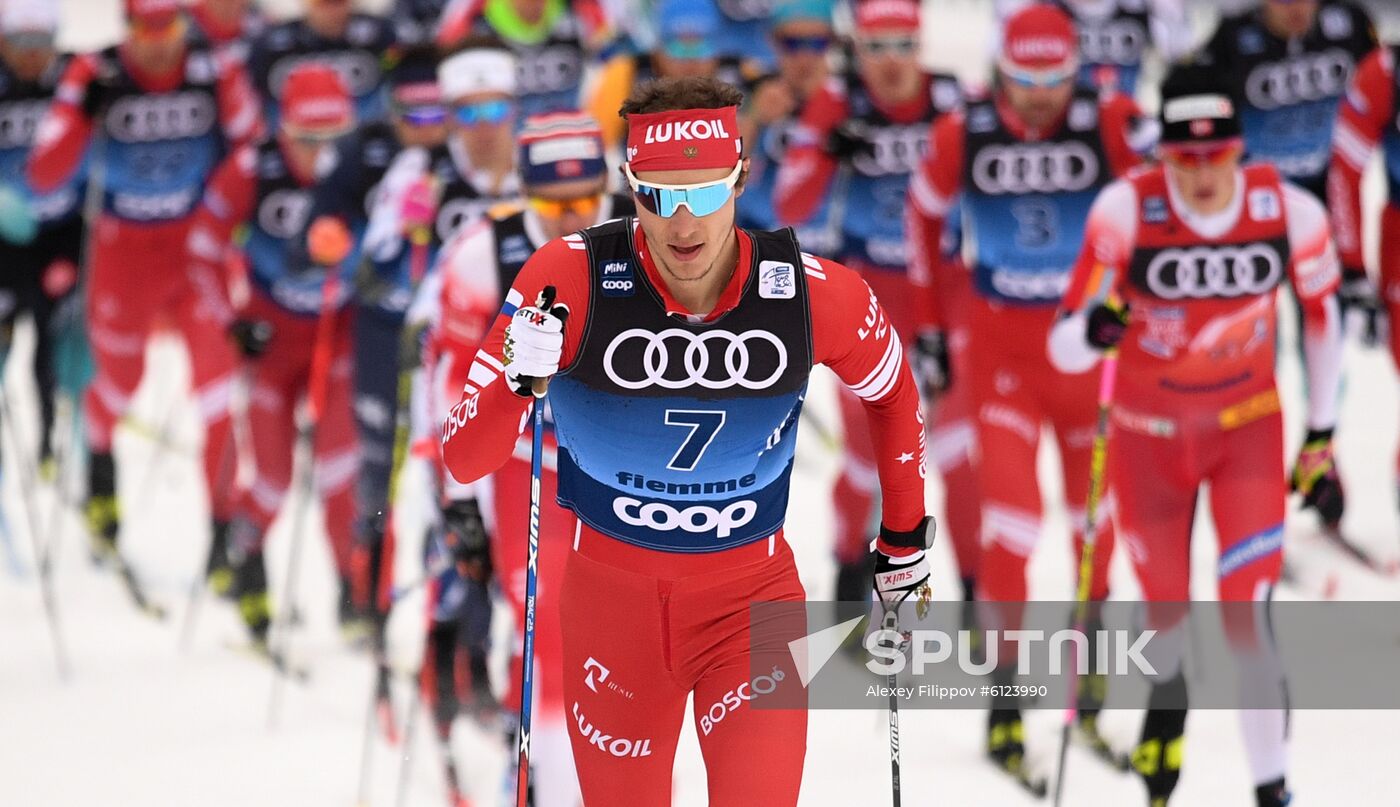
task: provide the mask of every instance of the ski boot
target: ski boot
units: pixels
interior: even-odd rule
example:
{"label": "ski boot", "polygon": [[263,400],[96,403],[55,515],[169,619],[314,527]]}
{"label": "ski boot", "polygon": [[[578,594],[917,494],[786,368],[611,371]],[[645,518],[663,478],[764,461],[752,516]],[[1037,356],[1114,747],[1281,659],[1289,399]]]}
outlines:
{"label": "ski boot", "polygon": [[1287,789],[1284,778],[1280,778],[1271,782],[1258,786],[1255,792],[1258,807],[1286,807],[1292,802],[1292,795]]}
{"label": "ski boot", "polygon": [[229,559],[229,533],[231,529],[231,522],[216,519],[212,524],[211,541],[205,572],[207,582],[210,588],[218,597],[231,597],[233,586],[234,572]]}
{"label": "ski boot", "polygon": [[1186,690],[1184,678],[1179,672],[1176,677],[1167,682],[1154,685],[1142,731],[1141,739],[1132,756],[1132,766],[1143,779],[1148,791],[1150,807],[1165,807],[1180,778],[1184,747],[1184,729],[1187,712],[1182,706],[1186,703]]}
{"label": "ski boot", "polygon": [[84,514],[92,543],[92,554],[94,561],[100,564],[115,558],[117,551],[117,540],[120,524],[120,512],[116,492],[115,465],[112,453],[93,451],[89,459],[89,483],[88,496],[84,506]]}
{"label": "ski boot", "polygon": [[1036,798],[1043,798],[1048,789],[1045,780],[1033,780],[1025,770],[1024,728],[1019,707],[1013,706],[995,706],[990,710],[987,745],[987,754],[995,765]]}
{"label": "ski boot", "polygon": [[234,590],[239,610],[255,646],[266,647],[271,623],[271,611],[265,559],[261,549],[236,552],[233,559],[234,575]]}

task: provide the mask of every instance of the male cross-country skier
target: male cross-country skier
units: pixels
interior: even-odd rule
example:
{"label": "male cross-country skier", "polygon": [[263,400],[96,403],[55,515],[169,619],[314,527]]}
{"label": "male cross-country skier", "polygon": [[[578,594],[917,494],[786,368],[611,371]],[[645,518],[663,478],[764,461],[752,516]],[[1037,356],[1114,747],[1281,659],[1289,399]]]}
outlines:
{"label": "male cross-country skier", "polygon": [[[1388,202],[1380,209],[1379,290],[1380,306],[1389,322],[1390,347],[1393,360],[1400,364],[1400,262],[1400,105],[1397,100],[1400,89],[1400,74],[1395,70],[1400,48],[1391,44],[1374,50],[1360,65],[1342,104],[1333,146],[1333,161],[1328,183],[1328,205],[1343,269],[1343,289],[1353,285],[1355,278],[1370,285],[1363,246],[1362,180],[1373,153],[1379,145],[1383,151]],[[1400,490],[1400,471],[1396,471],[1397,490]]]}
{"label": "male cross-country skier", "polygon": [[248,69],[264,106],[264,113],[270,125],[275,126],[279,102],[286,77],[294,67],[307,61],[315,61],[330,65],[340,73],[355,102],[358,119],[366,122],[385,116],[385,98],[382,92],[389,53],[395,43],[394,27],[387,18],[354,12],[352,0],[303,0],[304,16],[268,27],[253,43],[247,58]]}
{"label": "male cross-country skier", "polygon": [[[833,26],[831,0],[780,0],[774,5],[771,32],[776,58],[776,70],[756,81],[741,116],[750,162],[750,173],[744,193],[738,199],[738,218],[742,227],[753,229],[773,229],[779,225],[774,204],[778,172],[787,155],[803,108],[826,84],[830,76],[830,56],[839,44]],[[837,245],[829,198],[795,227],[800,243],[811,253],[832,257]]]}
{"label": "male cross-country skier", "polygon": [[443,10],[435,36],[436,44],[445,51],[454,49],[471,36],[490,36],[499,38],[514,52],[518,60],[517,100],[522,117],[550,112],[575,110],[585,105],[585,77],[590,66],[614,56],[611,24],[598,0],[450,0]]}
{"label": "male cross-country skier", "polygon": [[[443,241],[457,228],[478,218],[491,206],[518,193],[511,136],[516,73],[514,55],[498,46],[463,49],[440,61],[432,50],[423,47],[406,52],[388,75],[389,119],[369,122],[336,144],[331,166],[313,191],[307,231],[320,219],[338,219],[359,237],[363,255],[358,268],[354,306],[355,412],[360,438],[361,467],[357,495],[361,516],[356,573],[343,601],[346,628],[362,627],[370,603],[368,581],[380,579],[397,418],[400,347],[405,315],[415,289]],[[426,181],[437,189],[438,205],[429,200],[413,214],[408,210],[413,188]],[[292,245],[304,265],[304,238]]]}
{"label": "male cross-country skier", "polygon": [[[1281,179],[1275,166],[1255,164],[1242,168],[1241,115],[1215,66],[1190,65],[1175,68],[1163,85],[1161,165],[1136,171],[1103,190],[1090,213],[1083,247],[1047,349],[1056,366],[1069,374],[1092,370],[1102,350],[1119,349],[1110,472],[1119,501],[1119,526],[1148,603],[1179,603],[1189,600],[1191,532],[1202,483],[1206,483],[1219,545],[1219,599],[1228,602],[1268,602],[1281,570],[1289,482],[1283,466],[1283,422],[1275,378],[1276,288],[1287,282],[1302,305],[1304,354],[1308,379],[1307,434],[1292,478],[1306,496],[1337,496],[1332,454],[1342,354],[1338,290],[1339,266],[1325,209],[1305,190]],[[1180,775],[1184,734],[1186,686],[1178,657],[1159,667],[1134,764],[1145,779],[1153,807],[1165,805]],[[1290,801],[1285,785],[1287,716],[1283,708],[1240,710],[1245,745],[1259,807],[1281,807]],[[1241,693],[1276,692],[1282,705],[1284,681],[1264,608],[1255,619],[1226,619],[1226,627],[1241,656]],[[1149,610],[1149,626],[1165,634],[1181,616]]]}
{"label": "male cross-country skier", "polygon": [[1203,50],[1223,76],[1231,77],[1233,94],[1238,99],[1248,160],[1273,163],[1283,176],[1323,200],[1338,108],[1356,65],[1377,46],[1376,30],[1362,7],[1346,0],[1262,0],[1257,7],[1224,19]]}
{"label": "male cross-country skier", "polygon": [[48,0],[8,0],[0,9],[0,134],[0,268],[0,367],[4,366],[11,344],[15,322],[24,313],[32,317],[36,335],[32,364],[40,408],[39,462],[46,476],[57,472],[51,448],[56,394],[55,341],[60,338],[60,322],[78,301],[72,293],[78,282],[80,253],[85,239],[85,224],[81,211],[87,178],[85,170],[75,171],[69,180],[47,194],[34,194],[22,175],[40,121],[52,103],[62,74],[71,57],[57,53],[55,43],[59,20],[57,8]]}
{"label": "male cross-country skier", "polygon": [[29,178],[37,192],[50,192],[66,183],[91,145],[94,169],[103,171],[102,211],[93,225],[86,304],[96,375],[84,402],[90,456],[87,519],[101,553],[115,553],[119,520],[112,438],[115,424],[126,412],[143,375],[146,340],[162,317],[171,319],[188,346],[194,391],[205,427],[204,466],[216,536],[227,528],[236,465],[231,437],[230,402],[237,359],[232,345],[216,320],[198,303],[200,297],[184,259],[188,228],[210,175],[224,155],[255,138],[263,128],[255,96],[239,65],[207,49],[190,45],[179,0],[126,0],[128,31],[122,44],[74,59],[65,73],[28,163]]}
{"label": "male cross-country skier", "polygon": [[[315,350],[329,350],[325,403],[315,434],[316,483],[336,570],[342,578],[350,577],[355,511],[355,478],[359,469],[356,435],[351,413],[351,328],[343,294],[330,301],[323,299],[324,273],[293,271],[285,243],[303,230],[321,152],[355,124],[349,93],[333,68],[312,63],[293,68],[285,83],[278,133],[231,154],[213,175],[190,232],[189,251],[196,270],[202,273],[207,305],[221,321],[248,363],[250,393],[243,421],[254,462],[254,480],[240,494],[226,546],[216,545],[210,555],[210,583],[221,592],[232,582],[241,613],[255,641],[265,641],[271,618],[264,550],[265,534],[283,507],[292,479],[297,406],[307,393]],[[247,302],[235,309],[223,270],[230,249],[237,249],[246,268]],[[319,317],[337,318],[329,334],[334,344],[317,346]]]}
{"label": "male cross-country skier", "polygon": [[[581,112],[529,117],[519,135],[519,163],[526,203],[525,208],[491,216],[444,246],[438,265],[436,290],[425,282],[424,291],[433,292],[428,357],[431,422],[441,423],[470,380],[475,354],[527,258],[553,239],[635,211],[629,194],[608,194],[604,139],[596,121]],[[527,523],[530,483],[529,436],[520,440],[512,459],[486,481],[464,486],[447,477],[442,484],[443,523],[461,571],[494,574],[514,610],[517,634],[524,630]],[[546,503],[541,514],[540,574],[535,643],[539,676],[532,736],[535,804],[572,807],[578,799],[564,703],[558,592],[575,522],[563,509]],[[436,612],[429,630],[429,646],[456,645],[456,624],[450,607]],[[558,487],[552,429],[544,455],[542,497],[551,498]],[[504,705],[509,714],[518,708],[520,670],[519,641]],[[450,668],[437,670],[436,682],[443,695],[438,704],[445,714],[452,699]],[[489,620],[490,601],[485,602],[486,614],[464,613],[474,605],[468,600],[455,618],[467,623]],[[453,571],[444,575],[437,591],[445,606],[457,581]],[[475,655],[485,648],[468,647],[473,656],[472,683],[485,673],[485,657],[475,664]],[[508,769],[506,781],[513,787],[517,773]],[[437,652],[434,659],[452,658],[452,652]],[[464,631],[474,633],[474,626],[463,624]]]}
{"label": "male cross-country skier", "polygon": [[[920,9],[916,0],[869,0],[855,8],[855,64],[849,73],[831,78],[805,102],[776,179],[772,203],[779,222],[797,226],[834,207],[835,258],[858,272],[877,294],[894,327],[905,340],[916,340],[921,325],[904,228],[905,190],[927,146],[931,121],[959,105],[962,93],[954,76],[925,72],[918,61]],[[837,600],[857,599],[868,595],[868,531],[876,494],[875,459],[859,399],[848,390],[840,392],[840,409],[845,435],[843,466],[832,493],[836,522]],[[917,339],[912,345],[915,371],[948,360],[944,346]],[[951,499],[954,507],[976,507],[976,496],[960,488]],[[942,385],[934,373],[918,372],[926,389]]]}
{"label": "male cross-country skier", "polygon": [[[1348,0],[1262,0],[1258,7],[1224,19],[1203,50],[1221,74],[1232,77],[1232,93],[1238,104],[1248,161],[1272,163],[1286,180],[1296,183],[1324,202],[1339,108],[1356,65],[1377,47],[1377,36],[1371,19],[1361,6]],[[1373,347],[1380,341],[1374,318],[1377,307],[1374,288],[1359,264],[1347,264],[1338,296],[1345,324],[1352,324],[1363,342]],[[1324,527],[1333,531],[1339,528],[1341,509],[1317,510]]]}
{"label": "male cross-country skier", "polygon": [[558,502],[577,517],[559,591],[565,697],[581,791],[585,804],[669,805],[674,756],[686,701],[692,693],[708,775],[709,805],[791,807],[797,800],[806,745],[805,708],[753,708],[750,669],[773,669],[762,685],[778,703],[806,703],[796,680],[786,642],[802,635],[806,625],[783,624],[750,649],[748,602],[801,600],[804,595],[783,530],[800,408],[811,367],[824,362],[866,401],[883,486],[884,514],[877,542],[876,588],[891,606],[927,586],[923,427],[915,382],[903,359],[901,344],[865,282],[842,265],[803,254],[789,232],[752,232],[735,228],[734,195],[742,191],[746,166],[738,133],[739,90],[709,78],[664,79],[637,87],[620,111],[628,122],[626,176],[639,214],[549,241],[525,264],[471,370],[472,383],[444,426],[444,462],[458,482],[470,482],[498,469],[512,454],[530,409],[532,380],[547,378],[558,443]]}
{"label": "male cross-country skier", "polygon": [[[1078,31],[1080,59],[1079,84],[1082,88],[1121,92],[1130,96],[1135,95],[1147,55],[1152,50],[1163,60],[1170,63],[1191,49],[1194,44],[1193,35],[1183,0],[1051,0],[1073,17]],[[994,4],[999,20],[1004,21],[1034,0],[996,0]]]}
{"label": "male cross-country skier", "polygon": [[[1076,549],[1082,544],[1096,408],[1094,379],[1068,376],[1054,369],[1041,348],[1080,245],[1084,218],[1098,191],[1139,161],[1138,151],[1153,128],[1127,96],[1075,89],[1078,43],[1071,19],[1060,10],[1043,2],[1017,12],[1007,21],[994,91],[935,123],[928,154],[910,183],[909,212],[915,241],[925,245],[924,254],[944,240],[947,220],[960,193],[965,261],[974,275],[967,354],[980,459],[976,468],[982,504],[982,551],[976,579],[978,601],[1007,604],[979,609],[984,628],[1015,628],[1028,593],[1026,567],[1041,533],[1041,501],[1036,462],[1043,424],[1052,423],[1060,455]],[[990,715],[988,752],[1001,767],[1019,776],[1023,757],[1022,722],[1017,704],[995,703]],[[1106,514],[1100,521],[1090,596],[1096,601],[1106,598],[1113,534]],[[1081,724],[1093,737],[1100,678],[1081,677]],[[1007,675],[1016,648],[1001,645],[997,676]],[[939,308],[931,301],[918,313],[935,317]],[[1105,495],[1102,513],[1112,512],[1111,495]]]}
{"label": "male cross-country skier", "polygon": [[197,32],[211,45],[240,62],[245,62],[253,41],[266,29],[266,19],[253,5],[252,0],[198,0],[187,8],[187,12]]}

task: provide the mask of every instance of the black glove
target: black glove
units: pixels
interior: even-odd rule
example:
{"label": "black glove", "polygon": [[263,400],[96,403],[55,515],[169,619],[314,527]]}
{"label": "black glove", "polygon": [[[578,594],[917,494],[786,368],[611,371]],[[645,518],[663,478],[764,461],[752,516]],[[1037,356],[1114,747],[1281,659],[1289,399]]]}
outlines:
{"label": "black glove", "polygon": [[1296,461],[1291,479],[1291,490],[1303,494],[1303,507],[1315,509],[1325,525],[1333,528],[1341,522],[1345,507],[1345,495],[1337,470],[1333,448],[1333,429],[1314,430],[1310,429]]}
{"label": "black glove", "polygon": [[1375,288],[1365,270],[1360,268],[1344,268],[1342,275],[1342,281],[1337,293],[1343,320],[1348,334],[1355,332],[1362,345],[1369,348],[1377,347],[1385,341],[1386,317],[1379,304]]}
{"label": "black glove", "polygon": [[80,105],[83,115],[90,120],[96,120],[107,106],[112,97],[113,84],[118,77],[118,73],[116,68],[109,59],[97,55],[96,60],[97,67],[96,74],[86,86]]}
{"label": "black glove", "polygon": [[1107,350],[1117,346],[1126,332],[1129,319],[1129,311],[1126,305],[1117,308],[1105,303],[1099,303],[1089,312],[1087,320],[1086,339],[1090,345],[1101,350]]}
{"label": "black glove", "polygon": [[459,572],[464,576],[480,582],[490,579],[492,568],[489,536],[486,530],[478,502],[474,499],[448,502],[443,511],[443,522],[446,545],[452,553]]}
{"label": "black glove", "polygon": [[872,155],[874,147],[867,134],[868,127],[863,123],[858,121],[845,121],[831,132],[826,143],[826,151],[831,155],[839,160],[847,160],[861,154]]}
{"label": "black glove", "polygon": [[228,335],[233,340],[239,351],[245,358],[254,359],[258,358],[264,354],[274,334],[274,328],[272,324],[264,320],[237,318],[228,327]]}
{"label": "black glove", "polygon": [[947,343],[943,332],[935,329],[926,329],[920,332],[911,346],[910,357],[910,365],[921,392],[926,399],[931,399],[951,388],[953,379]]}

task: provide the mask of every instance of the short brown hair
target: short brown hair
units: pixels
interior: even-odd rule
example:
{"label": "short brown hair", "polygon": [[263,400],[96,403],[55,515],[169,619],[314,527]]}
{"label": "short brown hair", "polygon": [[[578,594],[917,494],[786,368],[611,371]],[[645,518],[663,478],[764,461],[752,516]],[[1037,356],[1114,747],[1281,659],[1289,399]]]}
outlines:
{"label": "short brown hair", "polygon": [[711,77],[682,77],[650,80],[636,86],[620,108],[619,113],[624,118],[631,114],[642,114],[685,109],[715,109],[742,105],[744,98],[743,93],[732,85]]}

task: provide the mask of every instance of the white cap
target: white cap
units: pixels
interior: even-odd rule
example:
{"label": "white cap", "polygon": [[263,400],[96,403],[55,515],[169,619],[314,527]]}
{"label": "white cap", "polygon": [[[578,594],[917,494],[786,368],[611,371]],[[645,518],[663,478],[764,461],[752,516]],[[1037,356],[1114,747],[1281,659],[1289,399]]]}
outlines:
{"label": "white cap", "polygon": [[58,3],[54,0],[4,0],[0,5],[0,31],[11,33],[33,31],[56,33],[59,25],[58,12]]}
{"label": "white cap", "polygon": [[514,96],[517,84],[517,59],[510,51],[494,48],[481,48],[461,51],[446,58],[438,66],[438,82],[443,99],[451,100],[478,93],[495,92]]}

